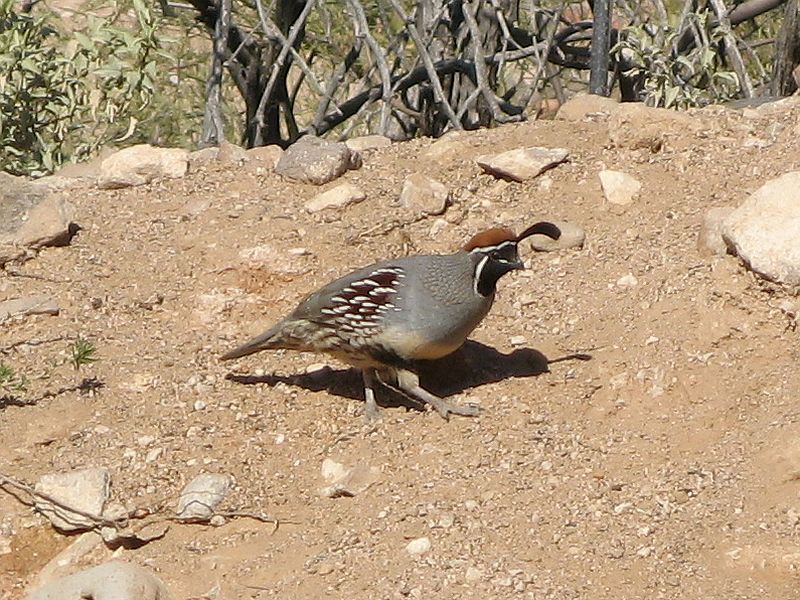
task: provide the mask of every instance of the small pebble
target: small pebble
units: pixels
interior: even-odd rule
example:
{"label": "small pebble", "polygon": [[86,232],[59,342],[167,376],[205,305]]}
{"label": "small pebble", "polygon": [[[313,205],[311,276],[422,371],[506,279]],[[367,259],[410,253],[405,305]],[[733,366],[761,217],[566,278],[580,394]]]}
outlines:
{"label": "small pebble", "polygon": [[411,541],[407,544],[406,549],[407,552],[412,555],[421,555],[426,553],[431,550],[431,540],[427,537],[422,537]]}
{"label": "small pebble", "polygon": [[475,567],[471,566],[467,568],[465,575],[465,582],[473,583],[481,580],[484,575],[482,571]]}

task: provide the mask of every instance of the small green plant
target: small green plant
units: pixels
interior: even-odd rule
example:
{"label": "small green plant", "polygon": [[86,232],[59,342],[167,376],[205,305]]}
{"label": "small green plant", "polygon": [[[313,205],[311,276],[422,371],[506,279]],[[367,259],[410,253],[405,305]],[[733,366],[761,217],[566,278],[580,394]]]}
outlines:
{"label": "small green plant", "polygon": [[9,395],[14,396],[26,391],[28,382],[25,376],[17,373],[13,368],[4,362],[0,361],[0,395]]}
{"label": "small green plant", "polygon": [[625,35],[612,50],[626,63],[635,65],[626,73],[641,79],[641,100],[651,106],[682,109],[727,101],[738,96],[739,82],[736,73],[723,69],[717,50],[723,33],[719,26],[713,27],[709,26],[709,12],[704,12],[689,14],[690,24],[700,35],[694,47],[684,53],[675,53],[675,48],[681,33],[672,26],[654,28],[648,24],[625,29]]}
{"label": "small green plant", "polygon": [[95,355],[96,351],[96,346],[91,342],[79,336],[73,343],[70,350],[71,356],[71,363],[76,371],[80,369],[82,366],[90,364],[96,361],[97,359]]}

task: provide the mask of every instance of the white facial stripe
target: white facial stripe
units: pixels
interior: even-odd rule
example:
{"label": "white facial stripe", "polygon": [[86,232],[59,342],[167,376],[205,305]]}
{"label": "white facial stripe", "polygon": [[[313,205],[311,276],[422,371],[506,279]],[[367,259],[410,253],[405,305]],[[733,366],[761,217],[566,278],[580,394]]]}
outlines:
{"label": "white facial stripe", "polygon": [[498,250],[502,248],[514,245],[515,246],[518,242],[515,240],[508,240],[497,245],[493,246],[478,247],[471,250],[470,253],[476,253],[478,252],[483,253],[490,252],[494,250]]}
{"label": "white facial stripe", "polygon": [[476,266],[475,274],[473,280],[473,290],[476,295],[480,295],[478,289],[478,284],[481,278],[481,274],[484,267],[489,259],[489,256],[484,256]]}

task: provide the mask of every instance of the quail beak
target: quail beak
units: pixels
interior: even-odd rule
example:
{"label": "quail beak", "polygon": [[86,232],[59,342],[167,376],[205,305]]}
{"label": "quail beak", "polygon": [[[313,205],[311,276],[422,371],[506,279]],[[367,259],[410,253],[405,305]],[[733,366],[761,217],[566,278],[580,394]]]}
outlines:
{"label": "quail beak", "polygon": [[510,263],[511,269],[514,270],[524,270],[525,266],[522,260],[518,258],[516,262]]}

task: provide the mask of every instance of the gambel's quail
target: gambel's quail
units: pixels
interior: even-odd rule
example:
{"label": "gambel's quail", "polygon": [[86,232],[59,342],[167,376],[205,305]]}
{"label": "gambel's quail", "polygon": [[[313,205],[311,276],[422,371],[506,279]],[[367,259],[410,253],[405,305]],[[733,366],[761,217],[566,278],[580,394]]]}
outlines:
{"label": "gambel's quail", "polygon": [[290,315],[265,332],[222,356],[222,360],[234,359],[264,350],[279,349],[327,353],[362,370],[366,401],[365,412],[369,419],[379,415],[373,391],[376,381],[419,401],[429,404],[445,419],[450,414],[472,416],[478,413],[478,407],[453,405],[423,389],[416,374],[410,368],[416,360],[441,358],[457,350],[490,310],[494,299],[496,283],[506,273],[524,267],[518,255],[518,243],[532,234],[542,234],[557,240],[562,232],[549,222],[538,222],[518,236],[508,229],[496,228],[477,233],[459,252],[447,255],[416,255],[380,262],[355,271],[332,282],[305,298]]}

